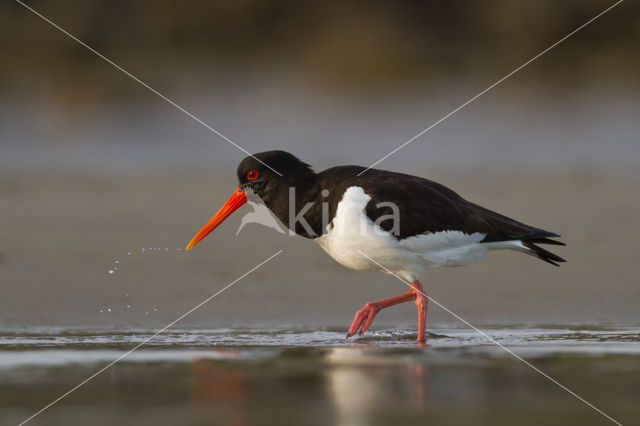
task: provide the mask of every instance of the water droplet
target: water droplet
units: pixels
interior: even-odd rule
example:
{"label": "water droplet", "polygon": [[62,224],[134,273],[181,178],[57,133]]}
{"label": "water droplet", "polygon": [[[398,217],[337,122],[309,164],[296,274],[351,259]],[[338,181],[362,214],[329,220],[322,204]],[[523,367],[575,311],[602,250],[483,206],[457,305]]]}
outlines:
{"label": "water droplet", "polygon": [[107,312],[111,312],[111,308],[107,308]]}
{"label": "water droplet", "polygon": [[153,307],[153,311],[156,312],[158,311],[158,308],[157,307]]}
{"label": "water droplet", "polygon": [[145,315],[149,315],[149,312],[145,312]]}
{"label": "water droplet", "polygon": [[127,253],[128,256],[131,256],[132,254],[131,250],[130,252],[129,250]]}
{"label": "water droplet", "polygon": [[129,293],[127,291],[125,294],[125,297],[129,297]]}
{"label": "water droplet", "polygon": [[104,309],[103,311],[102,309],[98,312],[103,313],[104,313]]}
{"label": "water droplet", "polygon": [[169,251],[169,248],[166,248],[164,249],[166,253],[167,252]]}
{"label": "water droplet", "polygon": [[115,264],[119,264],[119,260],[115,260],[114,264],[115,262]]}
{"label": "water droplet", "polygon": [[107,271],[109,275],[112,275],[116,272],[112,269],[110,269]]}
{"label": "water droplet", "polygon": [[128,309],[132,308],[131,307],[131,305],[127,304],[126,307]]}

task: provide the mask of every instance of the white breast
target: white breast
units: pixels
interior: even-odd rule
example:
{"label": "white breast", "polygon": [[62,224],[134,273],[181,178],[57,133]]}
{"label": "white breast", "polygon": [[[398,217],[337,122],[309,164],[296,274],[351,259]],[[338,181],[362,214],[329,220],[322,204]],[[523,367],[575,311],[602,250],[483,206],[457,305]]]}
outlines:
{"label": "white breast", "polygon": [[354,186],[347,189],[337,207],[336,215],[327,227],[327,233],[316,239],[323,249],[333,258],[342,265],[357,270],[385,271],[365,257],[360,252],[364,253],[391,270],[397,273],[411,274],[421,262],[418,256],[409,252],[398,244],[397,238],[374,223],[366,216],[365,207],[372,198],[360,187]]}
{"label": "white breast", "polygon": [[364,253],[403,278],[410,280],[427,268],[443,266],[462,266],[484,257],[490,250],[506,248],[524,249],[519,241],[512,241],[497,243],[479,243],[486,235],[481,233],[467,234],[460,231],[447,231],[417,235],[401,240],[383,229],[368,218],[365,212],[365,207],[371,199],[361,187],[353,186],[346,190],[337,208],[336,215],[328,226],[326,234],[315,239],[327,253],[338,262],[347,267],[358,270],[386,271],[365,257],[360,252]]}

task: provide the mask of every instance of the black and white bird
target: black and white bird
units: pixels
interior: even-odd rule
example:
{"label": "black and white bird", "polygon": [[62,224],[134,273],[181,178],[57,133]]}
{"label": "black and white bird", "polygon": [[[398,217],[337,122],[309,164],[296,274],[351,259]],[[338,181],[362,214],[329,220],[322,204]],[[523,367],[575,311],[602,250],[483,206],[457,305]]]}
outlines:
{"label": "black and white bird", "polygon": [[387,307],[414,300],[419,312],[418,341],[425,342],[428,297],[417,277],[428,269],[443,266],[464,266],[483,257],[490,251],[505,249],[520,251],[557,266],[565,260],[537,245],[541,244],[566,245],[556,240],[558,234],[527,225],[467,201],[447,187],[423,178],[405,174],[356,166],[337,166],[318,173],[290,153],[282,151],[268,151],[245,158],[239,165],[237,171],[239,186],[226,203],[188,244],[187,249],[191,249],[251,197],[258,197],[275,216],[295,234],[317,241],[324,250],[340,264],[356,270],[377,271],[394,274],[410,283],[412,287],[408,292],[392,298],[367,304],[356,314],[346,337],[366,332],[378,312]]}

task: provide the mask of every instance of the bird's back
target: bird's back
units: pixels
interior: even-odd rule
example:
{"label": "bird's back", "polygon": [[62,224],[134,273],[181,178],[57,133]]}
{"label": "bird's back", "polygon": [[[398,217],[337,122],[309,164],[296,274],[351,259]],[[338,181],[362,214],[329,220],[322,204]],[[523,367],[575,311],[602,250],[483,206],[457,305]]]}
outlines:
{"label": "bird's back", "polygon": [[378,207],[378,203],[392,203],[396,206],[399,216],[397,225],[390,221],[380,221],[380,226],[387,231],[396,230],[396,236],[401,240],[424,234],[433,234],[446,231],[458,231],[468,235],[479,233],[484,235],[480,243],[495,243],[509,241],[521,241],[525,248],[541,259],[551,263],[564,261],[563,259],[537,246],[536,244],[565,244],[548,238],[560,237],[558,234],[525,224],[468,201],[452,190],[441,184],[421,177],[383,170],[371,169],[358,176],[366,168],[358,166],[338,166],[319,173],[320,185],[333,191],[329,196],[330,206],[330,217],[334,217],[339,202],[348,187],[361,187],[371,199],[366,208],[367,216],[374,222],[383,216],[394,215],[393,208],[388,206]]}

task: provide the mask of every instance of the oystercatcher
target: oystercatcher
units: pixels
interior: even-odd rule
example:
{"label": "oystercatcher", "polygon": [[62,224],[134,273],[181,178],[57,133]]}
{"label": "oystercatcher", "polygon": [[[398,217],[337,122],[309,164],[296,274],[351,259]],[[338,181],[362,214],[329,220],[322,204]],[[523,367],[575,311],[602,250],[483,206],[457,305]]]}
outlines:
{"label": "oystercatcher", "polygon": [[418,342],[425,342],[428,297],[417,277],[427,269],[444,266],[462,266],[484,257],[489,251],[503,249],[520,251],[557,266],[566,260],[542,248],[538,244],[566,245],[554,239],[558,234],[527,225],[467,201],[447,187],[423,178],[384,170],[370,169],[358,176],[366,168],[358,166],[339,166],[317,173],[307,164],[286,151],[267,151],[244,159],[237,168],[239,186],[226,203],[195,236],[186,248],[191,249],[236,210],[250,199],[260,199],[273,214],[293,233],[317,241],[328,254],[342,265],[357,270],[391,272],[409,281],[412,290],[398,296],[364,305],[356,314],[346,337],[366,332],[379,310],[413,300],[419,313]]}

